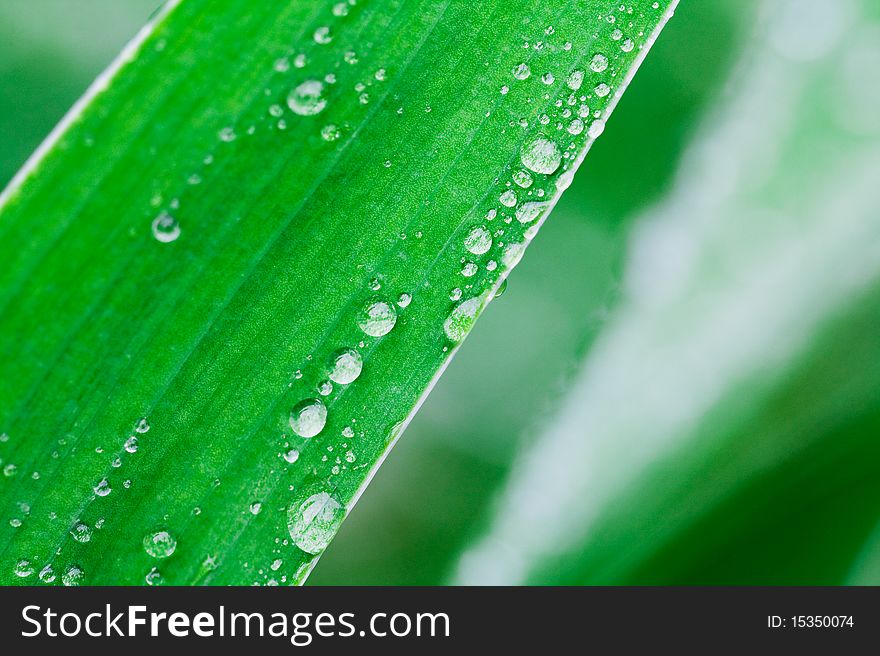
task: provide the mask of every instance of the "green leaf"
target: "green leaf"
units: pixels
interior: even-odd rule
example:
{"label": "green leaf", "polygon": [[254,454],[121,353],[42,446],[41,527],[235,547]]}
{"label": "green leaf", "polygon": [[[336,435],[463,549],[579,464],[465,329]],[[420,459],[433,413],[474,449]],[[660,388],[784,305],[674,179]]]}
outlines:
{"label": "green leaf", "polygon": [[863,84],[864,67],[879,56],[876,37],[880,17],[872,3],[815,4],[770,2],[762,13],[733,82],[688,152],[670,196],[643,216],[634,235],[624,298],[584,364],[562,410],[519,461],[485,537],[460,561],[458,581],[641,584],[780,584],[876,582],[878,502],[880,345],[875,332],[880,315],[880,187],[880,126],[876,90]]}
{"label": "green leaf", "polygon": [[582,159],[671,10],[668,2],[633,2],[622,10],[616,2],[493,2],[480,9],[448,2],[246,3],[187,0],[169,5],[79,103],[0,198],[0,380],[1,509],[9,521],[0,526],[0,583],[301,583],[445,364],[518,259]]}

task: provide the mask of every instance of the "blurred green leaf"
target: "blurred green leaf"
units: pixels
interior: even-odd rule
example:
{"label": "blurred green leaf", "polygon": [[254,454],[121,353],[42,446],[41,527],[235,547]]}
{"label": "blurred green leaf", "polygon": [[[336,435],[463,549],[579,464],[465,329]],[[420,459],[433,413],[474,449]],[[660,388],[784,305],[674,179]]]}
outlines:
{"label": "blurred green leaf", "polygon": [[0,347],[1,507],[8,522],[0,526],[0,583],[298,583],[305,578],[425,393],[529,242],[592,143],[668,14],[667,3],[639,1],[624,9],[609,0],[553,3],[497,2],[479,12],[450,2],[306,3],[262,4],[189,0],[172,4],[94,87],[0,197]]}
{"label": "blurred green leaf", "polygon": [[460,582],[613,583],[876,583],[876,527],[880,511],[879,441],[880,342],[874,333],[880,314],[880,122],[880,93],[863,78],[880,61],[879,14],[870,2],[767,3],[727,94],[684,159],[672,194],[643,217],[633,238],[624,296],[590,353],[558,417],[548,420],[541,437],[520,457],[484,539],[464,555],[455,578]]}

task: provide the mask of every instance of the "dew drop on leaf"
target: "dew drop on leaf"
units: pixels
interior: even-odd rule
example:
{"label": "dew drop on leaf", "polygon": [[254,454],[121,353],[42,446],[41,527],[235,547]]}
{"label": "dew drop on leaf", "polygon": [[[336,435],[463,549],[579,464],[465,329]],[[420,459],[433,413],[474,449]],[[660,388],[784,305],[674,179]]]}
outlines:
{"label": "dew drop on leaf", "polygon": [[520,158],[523,165],[530,170],[536,173],[547,174],[552,174],[557,170],[561,162],[561,153],[557,144],[553,141],[542,136],[538,136],[527,144],[521,149]]}
{"label": "dew drop on leaf", "polygon": [[393,305],[384,301],[375,300],[366,303],[358,315],[357,322],[361,330],[366,334],[373,337],[380,337],[386,335],[393,329],[397,318],[395,309]]}
{"label": "dew drop on leaf", "polygon": [[534,221],[549,204],[546,202],[541,202],[534,201],[530,202],[526,202],[516,210],[516,217],[519,222],[525,224]]}
{"label": "dew drop on leaf", "polygon": [[323,96],[324,84],[317,80],[307,80],[296,87],[290,92],[287,98],[287,103],[291,111],[299,115],[306,116],[318,114],[326,107],[327,101]]}
{"label": "dew drop on leaf", "polygon": [[172,555],[176,548],[177,544],[176,539],[168,532],[163,530],[151,533],[145,536],[143,540],[143,545],[147,554],[155,558],[160,559],[166,558]]}
{"label": "dew drop on leaf", "polygon": [[332,356],[332,366],[329,376],[332,381],[341,384],[349,384],[358,378],[363,368],[363,361],[359,352],[350,348],[346,348],[338,351]]}
{"label": "dew drop on leaf", "polygon": [[310,398],[300,402],[291,410],[289,422],[291,427],[295,433],[301,437],[308,438],[313,437],[321,432],[326,424],[327,414],[327,409],[323,402],[318,399]]}
{"label": "dew drop on leaf", "polygon": [[84,571],[77,565],[69,565],[62,574],[62,582],[64,586],[73,587],[81,585],[84,578]]}
{"label": "dew drop on leaf", "polygon": [[451,312],[443,324],[443,329],[447,337],[452,341],[457,342],[461,341],[471,328],[475,321],[483,301],[482,297],[472,297],[458,304]]}
{"label": "dew drop on leaf", "polygon": [[173,217],[166,213],[162,213],[154,219],[151,225],[151,230],[154,238],[161,243],[169,243],[175,241],[180,235],[181,229],[178,223]]}
{"label": "dew drop on leaf", "polygon": [[321,553],[329,543],[343,519],[343,509],[340,503],[329,494],[324,492],[313,495],[300,504],[291,506],[288,512],[288,529],[293,543],[303,551],[313,555]]}
{"label": "dew drop on leaf", "polygon": [[464,244],[466,249],[471,253],[477,255],[486,253],[492,247],[492,238],[490,233],[485,227],[479,226],[475,226],[469,233],[465,239]]}
{"label": "dew drop on leaf", "polygon": [[30,562],[30,561],[23,559],[18,561],[14,567],[14,574],[21,578],[26,578],[30,576],[34,573],[34,569]]}
{"label": "dew drop on leaf", "polygon": [[608,65],[608,60],[606,56],[602,54],[598,54],[594,55],[590,63],[590,69],[595,72],[601,72],[607,69]]}
{"label": "dew drop on leaf", "polygon": [[521,63],[514,67],[512,72],[514,77],[519,80],[525,80],[531,75],[531,71],[529,66],[525,63]]}

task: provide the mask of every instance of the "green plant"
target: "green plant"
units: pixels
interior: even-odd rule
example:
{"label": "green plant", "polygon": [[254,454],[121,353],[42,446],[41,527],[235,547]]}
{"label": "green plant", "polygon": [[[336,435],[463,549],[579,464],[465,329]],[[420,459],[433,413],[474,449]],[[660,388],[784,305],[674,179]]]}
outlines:
{"label": "green plant", "polygon": [[0,526],[2,583],[206,583],[301,582],[479,313],[496,294],[579,164],[671,10],[670,2],[544,2],[496,2],[479,12],[454,2],[246,4],[189,0],[169,4],[75,109],[0,197],[0,312],[0,352],[1,508],[10,521]]}

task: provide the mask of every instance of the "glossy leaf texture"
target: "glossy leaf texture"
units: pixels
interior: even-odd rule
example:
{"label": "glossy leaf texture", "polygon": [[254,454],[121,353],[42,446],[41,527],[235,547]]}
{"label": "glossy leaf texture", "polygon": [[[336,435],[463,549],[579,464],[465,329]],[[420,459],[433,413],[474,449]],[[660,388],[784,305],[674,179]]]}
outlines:
{"label": "glossy leaf texture", "polygon": [[168,5],[67,117],[0,198],[0,467],[0,583],[175,584],[281,584],[302,582],[435,379],[522,253],[580,163],[672,9],[669,2],[491,2],[478,13],[468,4],[434,1],[237,3],[185,0]]}

